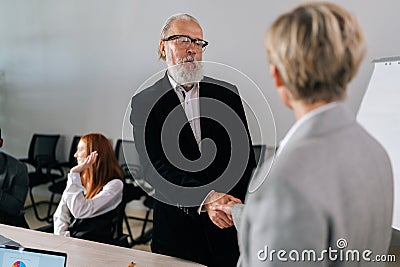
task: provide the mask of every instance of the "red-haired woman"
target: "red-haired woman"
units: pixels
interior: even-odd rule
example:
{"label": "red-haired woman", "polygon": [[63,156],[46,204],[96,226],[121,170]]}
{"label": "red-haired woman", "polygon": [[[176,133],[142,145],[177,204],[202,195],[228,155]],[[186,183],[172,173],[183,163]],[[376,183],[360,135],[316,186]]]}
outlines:
{"label": "red-haired woman", "polygon": [[112,222],[121,203],[123,195],[123,175],[109,140],[101,134],[97,133],[92,133],[84,136],[80,139],[75,156],[79,165],[72,168],[69,173],[67,185],[57,209],[54,215],[54,234],[58,235],[78,237],[79,238],[108,243],[112,240]]}

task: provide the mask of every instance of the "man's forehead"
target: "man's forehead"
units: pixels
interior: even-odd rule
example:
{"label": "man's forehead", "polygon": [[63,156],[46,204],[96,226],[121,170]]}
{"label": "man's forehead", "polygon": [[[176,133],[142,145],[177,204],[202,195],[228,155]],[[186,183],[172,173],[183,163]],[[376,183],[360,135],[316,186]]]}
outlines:
{"label": "man's forehead", "polygon": [[193,38],[202,38],[203,36],[202,28],[200,26],[197,22],[189,20],[177,20],[172,23],[172,24],[168,32],[168,35],[187,35]]}

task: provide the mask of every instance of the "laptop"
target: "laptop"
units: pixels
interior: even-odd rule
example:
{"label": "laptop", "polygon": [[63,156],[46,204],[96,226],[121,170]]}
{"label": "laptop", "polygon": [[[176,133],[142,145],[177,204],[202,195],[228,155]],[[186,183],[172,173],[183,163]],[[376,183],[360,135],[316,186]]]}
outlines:
{"label": "laptop", "polygon": [[62,252],[57,252],[38,249],[28,248],[16,246],[0,245],[0,266],[9,267],[66,267],[67,258],[67,254]]}
{"label": "laptop", "polygon": [[2,235],[0,235],[0,245],[5,245],[16,246],[20,246],[20,244],[16,242],[15,241],[8,238]]}

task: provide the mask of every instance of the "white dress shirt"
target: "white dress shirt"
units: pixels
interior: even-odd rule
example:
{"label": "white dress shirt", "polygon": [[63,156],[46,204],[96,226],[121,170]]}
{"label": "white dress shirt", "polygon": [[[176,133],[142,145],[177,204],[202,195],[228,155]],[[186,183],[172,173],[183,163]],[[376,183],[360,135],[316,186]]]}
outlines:
{"label": "white dress shirt", "polygon": [[105,184],[100,192],[91,199],[85,199],[86,190],[81,182],[80,173],[69,173],[68,176],[67,186],[63,193],[59,204],[53,216],[54,226],[54,234],[66,236],[70,236],[68,229],[70,223],[71,217],[82,219],[95,217],[106,213],[116,208],[122,200],[123,186],[123,182],[118,179],[114,179]]}
{"label": "white dress shirt", "polygon": [[[175,81],[172,77],[168,75],[169,80],[177,95],[181,103],[186,115],[191,127],[200,151],[201,151],[201,145],[200,143],[201,139],[200,116],[199,91],[199,83],[195,83],[191,89],[186,92],[184,88]],[[204,206],[205,201],[207,198],[214,190],[209,192],[200,205],[197,211],[199,213],[205,211]]]}
{"label": "white dress shirt", "polygon": [[191,89],[187,91],[172,78],[168,75],[169,80],[177,95],[181,103],[191,127],[197,143],[201,151],[200,143],[201,139],[200,116],[199,92],[199,83],[195,83]]}

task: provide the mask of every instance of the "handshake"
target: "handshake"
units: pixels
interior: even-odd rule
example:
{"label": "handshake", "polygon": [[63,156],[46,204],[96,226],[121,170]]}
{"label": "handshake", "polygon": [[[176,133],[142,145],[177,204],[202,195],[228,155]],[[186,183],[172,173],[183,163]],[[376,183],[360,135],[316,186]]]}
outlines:
{"label": "handshake", "polygon": [[205,201],[204,207],[207,212],[209,217],[213,223],[217,226],[222,229],[230,227],[233,225],[232,213],[232,209],[234,205],[238,204],[242,204],[241,200],[232,196],[231,195],[217,192],[211,192],[208,196]]}

